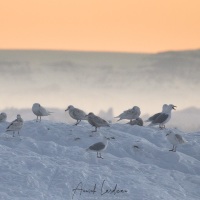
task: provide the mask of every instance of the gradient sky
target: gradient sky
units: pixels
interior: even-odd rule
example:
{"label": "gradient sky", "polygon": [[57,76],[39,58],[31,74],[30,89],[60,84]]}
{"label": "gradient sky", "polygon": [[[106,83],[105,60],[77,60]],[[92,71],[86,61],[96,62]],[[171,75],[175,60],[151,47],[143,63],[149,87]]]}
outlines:
{"label": "gradient sky", "polygon": [[0,36],[0,49],[46,49],[69,50],[102,51],[139,52],[154,52],[170,50],[176,50],[195,49],[200,48],[200,0],[107,0],[1,0],[0,7],[0,23],[1,27]]}

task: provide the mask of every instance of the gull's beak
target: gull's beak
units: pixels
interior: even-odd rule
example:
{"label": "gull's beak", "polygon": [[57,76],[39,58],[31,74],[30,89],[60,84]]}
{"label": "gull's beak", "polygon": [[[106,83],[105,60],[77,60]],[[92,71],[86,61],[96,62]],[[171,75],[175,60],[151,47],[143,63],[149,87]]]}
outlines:
{"label": "gull's beak", "polygon": [[175,108],[178,106],[172,106],[173,109],[176,110]]}
{"label": "gull's beak", "polygon": [[65,112],[69,110],[68,107],[65,111]]}
{"label": "gull's beak", "polygon": [[85,115],[85,117],[88,117],[88,115]]}

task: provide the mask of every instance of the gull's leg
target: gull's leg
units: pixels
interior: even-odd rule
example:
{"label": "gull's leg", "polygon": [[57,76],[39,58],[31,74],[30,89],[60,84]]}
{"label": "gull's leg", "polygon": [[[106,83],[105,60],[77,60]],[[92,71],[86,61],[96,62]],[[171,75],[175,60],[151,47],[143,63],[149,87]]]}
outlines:
{"label": "gull's leg", "polygon": [[168,151],[173,151],[174,153],[174,144],[173,147],[171,150]]}
{"label": "gull's leg", "polygon": [[177,146],[174,146],[174,152],[176,152],[176,150]]}
{"label": "gull's leg", "polygon": [[77,122],[72,126],[77,126],[78,124],[78,119]]}
{"label": "gull's leg", "polygon": [[100,154],[99,152],[100,156],[99,158],[103,159],[102,155],[101,157],[101,152]]}
{"label": "gull's leg", "polygon": [[94,131],[91,132],[97,132],[97,128],[96,126]]}
{"label": "gull's leg", "polygon": [[38,122],[38,117],[37,115],[36,122]]}
{"label": "gull's leg", "polygon": [[82,120],[77,120],[77,122],[73,125],[78,125],[81,121]]}
{"label": "gull's leg", "polygon": [[20,135],[19,132],[18,130],[18,135]]}
{"label": "gull's leg", "polygon": [[165,129],[165,125],[159,125],[159,126],[161,130],[164,129]]}
{"label": "gull's leg", "polygon": [[14,138],[15,131],[13,131],[13,136]]}
{"label": "gull's leg", "polygon": [[40,117],[40,123],[41,121],[41,115]]}

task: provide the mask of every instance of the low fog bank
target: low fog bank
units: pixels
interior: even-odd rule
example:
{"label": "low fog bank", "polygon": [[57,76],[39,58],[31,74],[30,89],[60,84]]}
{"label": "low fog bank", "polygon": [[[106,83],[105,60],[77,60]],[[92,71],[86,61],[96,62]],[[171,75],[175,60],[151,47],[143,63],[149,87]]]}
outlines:
{"label": "low fog bank", "polygon": [[194,106],[199,108],[200,97],[199,93],[200,81],[200,50],[195,51],[169,52],[154,54],[114,53],[54,51],[0,51],[0,71],[1,77],[0,82],[1,86],[0,90],[1,96],[0,105],[0,109],[12,106],[18,108],[30,107],[33,102],[38,102],[47,107],[56,107],[61,109],[67,105],[71,104],[76,105],[81,108],[88,108],[88,111],[92,111],[97,114],[100,109],[108,109],[111,105],[115,110],[116,115],[129,107],[136,105],[142,108],[143,113],[149,113],[158,112],[164,103],[176,105],[182,109]]}

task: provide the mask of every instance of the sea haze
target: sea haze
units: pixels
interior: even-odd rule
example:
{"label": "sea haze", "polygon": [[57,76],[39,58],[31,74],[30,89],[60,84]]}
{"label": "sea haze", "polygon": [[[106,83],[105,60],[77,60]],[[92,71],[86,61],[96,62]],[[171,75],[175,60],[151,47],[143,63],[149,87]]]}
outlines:
{"label": "sea haze", "polygon": [[200,83],[200,50],[193,51],[171,52],[166,52],[155,54],[110,53],[90,52],[51,51],[50,51],[40,51],[0,50],[0,71],[1,77],[0,82],[1,86],[0,90],[1,94],[0,107],[1,110],[12,107],[15,108],[31,108],[34,102],[40,102],[43,106],[64,109],[71,104],[88,112],[93,112],[97,114],[102,110],[106,111],[111,107],[113,110],[113,115],[118,115],[123,111],[136,105],[141,108],[142,115],[153,114],[160,111],[164,103],[177,105],[178,111],[192,107],[199,108],[200,97],[199,93]]}

